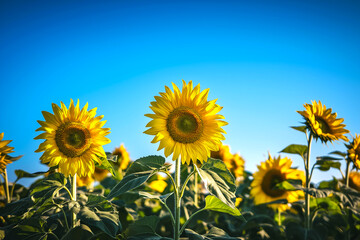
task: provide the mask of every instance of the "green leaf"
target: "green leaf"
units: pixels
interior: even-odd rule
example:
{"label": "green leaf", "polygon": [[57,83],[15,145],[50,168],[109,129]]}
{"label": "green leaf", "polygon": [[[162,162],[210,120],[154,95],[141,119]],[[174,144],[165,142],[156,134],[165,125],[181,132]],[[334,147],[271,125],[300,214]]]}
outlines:
{"label": "green leaf", "polygon": [[107,197],[107,199],[111,199],[124,193],[140,186],[146,182],[152,175],[164,168],[165,160],[162,156],[147,156],[149,157],[144,157],[137,160],[131,165],[127,171],[125,176],[111,191]]}
{"label": "green leaf", "polygon": [[166,204],[166,200],[174,193],[170,193],[163,195],[158,195],[152,194],[147,192],[139,191],[139,195],[145,198],[151,199],[155,199],[160,201],[161,203]]}
{"label": "green leaf", "polygon": [[331,160],[316,160],[318,161],[314,164],[319,166],[317,168],[322,171],[327,171],[331,168],[339,169],[339,171],[341,167],[341,163],[339,162],[338,162]]}
{"label": "green leaf", "polygon": [[290,191],[294,191],[299,190],[299,186],[301,189],[301,182],[302,184],[301,179],[297,184],[298,186],[297,187],[293,186],[294,185],[287,180],[286,180],[284,181],[283,181],[275,185],[277,186],[274,186],[278,189]]}
{"label": "green leaf", "polygon": [[328,153],[330,154],[337,155],[342,157],[345,158],[347,154],[346,152],[337,151],[333,151],[333,152]]}
{"label": "green leaf", "polygon": [[113,188],[109,194],[108,193],[107,199],[111,199],[129,191],[138,187],[145,183],[150,177],[152,175],[156,172],[152,171],[147,171],[145,172],[140,172],[127,175]]}
{"label": "green leaf", "polygon": [[305,133],[306,133],[306,126],[291,126],[292,129]]}
{"label": "green leaf", "polygon": [[280,152],[293,154],[297,154],[301,156],[304,160],[306,155],[308,147],[306,145],[292,144],[288,146],[281,151]]}
{"label": "green leaf", "polygon": [[26,212],[28,208],[32,206],[34,202],[32,201],[30,197],[27,197],[8,204],[7,203],[4,207],[0,208],[0,216],[13,215],[21,215],[25,212]]}
{"label": "green leaf", "polygon": [[314,205],[324,209],[329,210],[335,211],[341,213],[341,209],[337,201],[332,197],[327,197],[323,198],[311,198],[311,206],[315,206]]}
{"label": "green leaf", "polygon": [[344,160],[341,158],[336,158],[329,156],[320,156],[316,157],[317,162],[318,161],[322,161],[320,160],[325,161],[335,161]]}
{"label": "green leaf", "polygon": [[79,211],[78,216],[82,223],[84,223],[87,225],[94,226],[98,228],[107,234],[113,237],[117,236],[116,235],[121,229],[120,223],[118,217],[118,213],[116,212],[101,211],[96,209],[96,208],[93,210],[85,206],[81,208],[80,213]]}
{"label": "green leaf", "polygon": [[335,190],[339,188],[338,184],[338,180],[334,177],[333,176],[333,180],[328,181],[324,181],[320,182],[318,188],[321,189],[333,189]]}
{"label": "green leaf", "polygon": [[154,215],[153,215],[151,216],[146,216],[137,220],[137,221],[132,224],[130,224],[128,228],[130,237],[131,236],[141,235],[152,236],[158,236],[158,234],[156,232],[156,228],[158,224],[160,218]]}
{"label": "green leaf", "polygon": [[144,172],[157,169],[158,170],[164,167],[165,159],[164,157],[160,156],[147,156],[134,161],[127,171],[126,174],[127,175],[134,173],[140,172]]}
{"label": "green leaf", "polygon": [[16,171],[15,169],[15,173],[17,177],[18,178],[14,181],[16,182],[22,178],[32,178],[40,176],[46,173],[47,172],[41,172],[29,173],[23,170],[17,169]]}
{"label": "green leaf", "polygon": [[92,237],[93,235],[92,231],[91,230],[87,225],[83,224],[79,225],[81,226],[77,226],[71,229],[60,239],[63,240],[72,240],[77,239],[79,240],[84,239],[88,239]]}
{"label": "green leaf", "polygon": [[208,195],[205,200],[205,205],[204,209],[220,212],[225,213],[227,213],[234,216],[241,216],[241,215],[240,211],[236,208],[232,208],[220,200],[216,197],[211,195]]}
{"label": "green leaf", "polygon": [[232,208],[236,208],[234,203],[235,199],[235,190],[236,192],[235,180],[233,176],[229,171],[223,161],[217,159],[209,158],[208,161],[203,164],[201,168],[196,168],[201,178],[204,182],[206,188],[210,194],[217,197],[223,202]]}
{"label": "green leaf", "polygon": [[113,155],[112,153],[108,152],[106,152],[107,160],[111,162],[116,163],[118,160],[118,155]]}
{"label": "green leaf", "polygon": [[101,164],[100,166],[97,162],[95,162],[95,166],[98,168],[107,170],[113,175],[111,176],[116,176],[116,172],[111,164],[108,160],[108,159],[101,157],[100,156]]}

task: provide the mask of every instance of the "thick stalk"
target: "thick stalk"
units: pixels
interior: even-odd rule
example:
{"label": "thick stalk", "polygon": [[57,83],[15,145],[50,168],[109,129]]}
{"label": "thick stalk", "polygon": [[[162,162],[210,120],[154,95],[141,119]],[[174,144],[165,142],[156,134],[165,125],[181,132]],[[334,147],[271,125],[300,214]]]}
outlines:
{"label": "thick stalk", "polygon": [[195,207],[199,208],[197,207],[199,207],[198,202],[199,195],[197,194],[199,194],[198,179],[198,175],[197,171],[195,171],[194,176],[194,203]]}
{"label": "thick stalk", "polygon": [[177,191],[175,191],[175,215],[174,234],[174,238],[175,240],[179,240],[180,234],[180,205],[181,201],[180,194],[180,184],[181,164],[181,160],[177,159],[176,161],[175,178],[175,183]]}
{"label": "thick stalk", "polygon": [[307,154],[305,164],[306,182],[305,202],[305,220],[306,236],[305,240],[307,237],[307,233],[308,231],[311,227],[310,207],[310,194],[309,196],[310,182],[311,180],[309,172],[310,164],[311,143],[313,137],[311,133],[309,134],[308,145]]}
{"label": "thick stalk", "polygon": [[[72,200],[76,202],[77,200],[76,192],[77,188],[76,178],[77,174],[75,173],[72,179]],[[76,214],[74,211],[72,214],[72,226],[74,229],[76,222]]]}
{"label": "thick stalk", "polygon": [[349,187],[349,181],[350,167],[350,163],[351,161],[347,159],[346,161],[347,161],[346,165],[345,180],[346,187]]}
{"label": "thick stalk", "polygon": [[9,203],[11,202],[9,191],[9,187],[8,183],[7,172],[5,168],[4,171],[4,175],[3,173],[4,181],[5,187],[4,185],[6,197],[6,202]]}

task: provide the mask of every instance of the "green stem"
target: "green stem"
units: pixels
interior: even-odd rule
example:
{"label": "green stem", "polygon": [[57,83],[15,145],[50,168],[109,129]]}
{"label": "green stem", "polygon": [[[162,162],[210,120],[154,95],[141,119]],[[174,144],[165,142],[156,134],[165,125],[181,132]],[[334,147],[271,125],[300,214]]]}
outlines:
{"label": "green stem", "polygon": [[278,210],[278,224],[280,227],[282,223],[281,218],[281,212],[278,208],[277,212]]}
{"label": "green stem", "polygon": [[176,197],[178,190],[176,187],[176,184],[173,178],[169,172],[167,171],[160,171],[163,172],[166,174],[167,174],[167,175],[170,179],[174,188],[174,193]]}
{"label": "green stem", "polygon": [[350,160],[347,160],[346,167],[345,177],[345,181],[346,187],[349,187],[349,181],[350,167]]}
{"label": "green stem", "polygon": [[175,240],[179,240],[180,234],[179,232],[180,228],[180,205],[181,201],[179,189],[180,189],[180,183],[181,165],[181,160],[177,159],[176,161],[175,178],[175,185],[177,190],[175,193],[175,215],[174,234],[174,238]]}
{"label": "green stem", "polygon": [[6,202],[9,203],[11,202],[9,191],[9,187],[8,183],[7,172],[5,168],[4,170],[4,175],[3,173],[4,180],[4,184],[6,185],[4,185],[6,197]]}
{"label": "green stem", "polygon": [[[77,188],[76,181],[76,175],[77,177],[76,173],[75,173],[72,179],[72,200],[76,202],[77,200],[76,192]],[[76,214],[74,211],[72,214],[72,227],[74,228],[76,224]]]}
{"label": "green stem", "polygon": [[196,171],[194,174],[194,203],[195,207],[199,208],[198,200],[199,196],[198,178],[198,174]]}
{"label": "green stem", "polygon": [[310,187],[311,177],[309,174],[310,161],[311,145],[313,135],[310,133],[308,141],[308,146],[306,159],[305,163],[306,183],[305,202],[305,228],[306,230],[305,239],[307,239],[307,234],[311,227],[310,208],[310,198],[309,191]]}
{"label": "green stem", "polygon": [[182,234],[182,233],[185,229],[185,228],[190,221],[191,221],[194,216],[203,211],[207,209],[203,208],[199,210],[192,214],[188,220],[187,218],[187,220],[182,227],[180,231],[180,234]]}
{"label": "green stem", "polygon": [[180,192],[180,199],[181,199],[185,191],[186,187],[187,184],[193,174],[197,172],[196,171],[195,168],[187,177],[184,183],[183,184],[183,185]]}

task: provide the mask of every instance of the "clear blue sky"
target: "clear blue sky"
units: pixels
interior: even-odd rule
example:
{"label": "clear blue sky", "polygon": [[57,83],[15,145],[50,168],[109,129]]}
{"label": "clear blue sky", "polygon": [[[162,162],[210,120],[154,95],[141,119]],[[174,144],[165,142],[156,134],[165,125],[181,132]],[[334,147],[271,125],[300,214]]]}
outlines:
{"label": "clear blue sky", "polygon": [[[182,79],[200,83],[202,89],[210,88],[209,99],[219,98],[218,102],[223,108],[222,113],[228,122],[225,144],[229,144],[233,152],[239,152],[246,159],[246,169],[254,173],[257,164],[266,159],[267,151],[274,155],[291,143],[305,144],[305,136],[289,128],[302,122],[302,117],[295,111],[303,109],[303,104],[315,100],[321,100],[345,119],[345,123],[353,135],[360,132],[359,90],[360,86],[360,4],[356,1],[317,1],[110,1],[0,1],[0,80],[1,99],[0,132],[5,132],[5,139],[13,139],[11,146],[15,147],[15,155],[25,155],[22,159],[8,166],[10,181],[15,180],[14,169],[21,169],[33,172],[47,169],[38,160],[41,154],[34,152],[42,141],[33,139],[39,126],[36,120],[43,120],[41,110],[51,111],[51,104],[63,101],[68,105],[71,98],[80,99],[81,107],[88,101],[90,107],[98,107],[98,113],[108,121],[105,126],[112,128],[109,138],[113,141],[104,147],[107,152],[124,142],[133,160],[148,154],[164,154],[156,151],[157,145],[150,143],[152,137],[142,133],[149,119],[143,115],[150,112],[149,104],[153,97],[173,82],[180,85]],[[313,147],[313,163],[316,155],[322,155],[334,150],[344,150],[343,143],[325,146],[318,142]],[[323,179],[330,179],[332,175],[340,176],[337,172],[322,174],[316,172],[313,181],[318,182]],[[303,169],[303,164],[299,158],[293,157],[294,165]]]}

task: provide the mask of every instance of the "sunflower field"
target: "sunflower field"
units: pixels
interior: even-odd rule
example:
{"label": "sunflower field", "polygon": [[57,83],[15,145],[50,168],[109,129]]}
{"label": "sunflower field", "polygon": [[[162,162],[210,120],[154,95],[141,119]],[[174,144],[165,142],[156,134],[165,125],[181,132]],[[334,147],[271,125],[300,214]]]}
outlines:
{"label": "sunflower field", "polygon": [[[2,177],[0,206],[0,239],[56,240],[135,239],[158,240],[162,239],[225,240],[237,239],[346,240],[360,240],[360,135],[348,131],[336,112],[319,101],[304,104],[304,109],[298,111],[302,126],[292,126],[294,133],[303,135],[303,143],[291,143],[279,150],[282,155],[273,156],[269,154],[267,158],[257,164],[257,172],[246,171],[246,161],[241,155],[231,152],[229,146],[222,144],[226,133],[222,127],[227,125],[226,118],[220,114],[222,107],[216,104],[216,100],[208,100],[209,89],[201,90],[199,85],[193,86],[193,81],[183,82],[182,89],[172,83],[172,89],[165,85],[165,92],[160,92],[150,104],[151,113],[144,113],[149,120],[144,133],[153,136],[151,143],[158,147],[159,155],[132,159],[123,143],[112,152],[105,152],[103,146],[109,143],[110,128],[105,128],[104,116],[96,116],[96,108],[88,111],[88,103],[81,107],[79,101],[67,104],[52,104],[53,113],[42,111],[44,120],[39,120],[38,136],[39,146],[36,152],[43,153],[39,161],[48,166],[48,171],[31,173],[21,169],[15,170],[16,180],[9,183],[7,165],[22,158],[13,155],[14,149],[4,135],[0,134],[0,172]],[[314,141],[322,141],[324,149],[328,143],[344,142],[347,152],[333,151],[325,156],[311,156],[311,146]],[[314,184],[310,181],[315,171],[328,171],[337,169],[342,177]],[[300,156],[304,163],[303,167],[293,168],[291,158],[294,154]],[[17,182],[24,178],[34,178],[29,188]],[[345,166],[346,172],[341,171],[341,165]]]}

